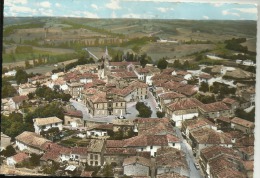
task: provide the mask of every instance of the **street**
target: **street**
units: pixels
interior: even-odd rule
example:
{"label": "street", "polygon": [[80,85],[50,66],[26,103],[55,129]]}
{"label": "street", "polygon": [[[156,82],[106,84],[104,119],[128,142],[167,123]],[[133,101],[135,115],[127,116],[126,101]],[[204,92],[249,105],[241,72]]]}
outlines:
{"label": "street", "polygon": [[186,139],[183,138],[181,133],[180,129],[176,127],[175,129],[176,131],[177,136],[181,139],[181,150],[186,153],[186,158],[188,165],[190,169],[190,178],[203,178],[203,176],[201,174],[200,170],[197,170],[194,164],[196,161],[193,155],[191,146],[187,143]]}

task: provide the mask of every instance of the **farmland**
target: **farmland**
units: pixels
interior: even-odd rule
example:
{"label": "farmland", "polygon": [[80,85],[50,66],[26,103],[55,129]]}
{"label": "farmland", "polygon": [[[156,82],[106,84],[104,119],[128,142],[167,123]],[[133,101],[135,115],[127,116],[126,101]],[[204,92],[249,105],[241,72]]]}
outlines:
{"label": "farmland", "polygon": [[[3,42],[3,62],[5,65],[25,63],[23,61],[36,59],[42,56],[48,56],[49,63],[56,63],[77,58],[78,51],[82,50],[82,48],[87,48],[100,59],[107,45],[109,52],[116,51],[132,51],[137,54],[145,53],[153,59],[154,63],[163,57],[167,57],[171,59],[178,59],[182,60],[187,58],[194,59],[196,55],[204,51],[216,54],[230,55],[236,52],[225,48],[224,41],[234,38],[247,38],[246,42],[242,43],[253,55],[256,50],[256,21],[214,21],[168,20],[123,19],[97,19],[75,18],[46,18],[42,17],[30,18],[20,18],[4,17]],[[22,53],[15,49],[21,46],[31,46],[30,50]],[[157,42],[159,39],[167,41],[164,43]],[[175,41],[176,43],[166,42],[168,41]]]}

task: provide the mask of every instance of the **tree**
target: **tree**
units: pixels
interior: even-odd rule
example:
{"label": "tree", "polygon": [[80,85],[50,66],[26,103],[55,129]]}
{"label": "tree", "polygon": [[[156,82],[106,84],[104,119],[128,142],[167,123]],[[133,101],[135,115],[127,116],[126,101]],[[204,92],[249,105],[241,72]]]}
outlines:
{"label": "tree", "polygon": [[2,98],[11,97],[15,96],[17,94],[17,90],[4,78],[2,78],[2,83],[1,92],[2,92],[1,94]]}
{"label": "tree", "polygon": [[165,58],[163,58],[159,60],[157,66],[158,68],[162,70],[162,69],[166,69],[168,65],[168,63]]}
{"label": "tree", "polygon": [[208,83],[205,82],[201,82],[201,85],[199,89],[200,91],[207,92],[209,91],[209,87]]}
{"label": "tree", "polygon": [[111,164],[107,164],[109,165],[105,165],[102,171],[103,172],[103,176],[107,177],[111,177],[114,176],[113,172],[113,168]]}
{"label": "tree", "polygon": [[142,102],[138,102],[136,105],[136,109],[138,110],[139,114],[139,115],[137,116],[142,117],[146,118],[151,117],[152,113],[151,109]]}
{"label": "tree", "polygon": [[158,118],[163,118],[165,116],[165,112],[157,111],[156,113]]}
{"label": "tree", "polygon": [[6,157],[9,157],[15,155],[16,153],[15,148],[14,150],[13,146],[10,145],[6,147],[6,149],[1,151],[0,154]]}
{"label": "tree", "polygon": [[22,69],[18,69],[15,76],[15,81],[16,79],[17,84],[22,84],[27,82],[28,80],[29,75],[23,70]]}

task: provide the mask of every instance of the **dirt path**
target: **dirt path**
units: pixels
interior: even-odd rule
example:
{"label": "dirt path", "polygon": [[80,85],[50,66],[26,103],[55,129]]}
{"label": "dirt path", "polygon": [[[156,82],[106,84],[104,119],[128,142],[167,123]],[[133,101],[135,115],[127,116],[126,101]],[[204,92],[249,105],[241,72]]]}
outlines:
{"label": "dirt path", "polygon": [[37,171],[35,170],[33,170],[25,168],[17,168],[10,166],[5,165],[1,165],[0,170],[0,174],[7,175],[21,175],[26,176],[24,175],[35,176],[48,176],[45,174],[37,173]]}

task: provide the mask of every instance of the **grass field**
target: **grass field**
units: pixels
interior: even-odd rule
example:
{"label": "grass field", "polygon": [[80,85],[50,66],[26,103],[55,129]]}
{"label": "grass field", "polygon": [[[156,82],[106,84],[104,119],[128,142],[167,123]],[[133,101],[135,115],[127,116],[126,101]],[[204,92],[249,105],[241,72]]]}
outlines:
{"label": "grass field", "polygon": [[[105,50],[105,46],[108,46],[108,50],[113,49],[120,49],[122,52],[132,48],[136,53],[147,53],[155,61],[166,56],[170,58],[176,57],[181,58],[190,57],[191,54],[209,49],[212,52],[218,54],[228,54],[234,52],[225,49],[222,45],[224,40],[243,37],[249,39],[245,44],[251,52],[256,50],[256,22],[252,21],[215,21],[169,20],[153,20],[131,19],[96,19],[74,18],[42,18],[5,18],[4,29],[8,30],[3,37],[4,45],[8,47],[3,55],[3,62],[8,63],[13,62],[13,56],[10,55],[11,51],[14,51],[16,45],[33,45],[33,53],[14,54],[15,60],[17,62],[35,58],[41,55],[50,55],[55,63],[62,59],[69,60],[68,56],[72,56],[74,49],[78,49],[86,47],[94,54],[100,58],[103,54]],[[133,38],[139,38],[145,36],[152,36],[168,40],[175,40],[180,41],[178,45],[172,43],[166,44],[151,42],[139,44],[126,43],[126,46],[124,42],[133,40]],[[208,40],[213,44],[201,44]],[[194,41],[199,44],[185,44]],[[31,28],[30,24],[34,25]]]}

